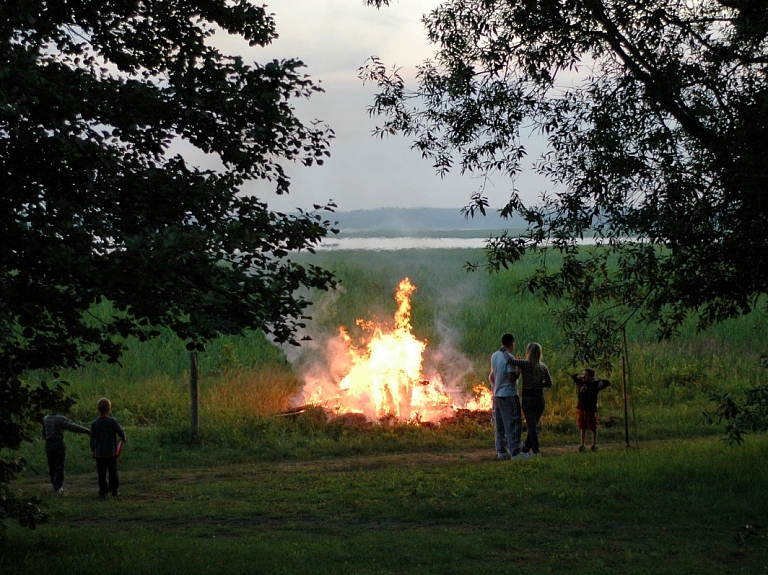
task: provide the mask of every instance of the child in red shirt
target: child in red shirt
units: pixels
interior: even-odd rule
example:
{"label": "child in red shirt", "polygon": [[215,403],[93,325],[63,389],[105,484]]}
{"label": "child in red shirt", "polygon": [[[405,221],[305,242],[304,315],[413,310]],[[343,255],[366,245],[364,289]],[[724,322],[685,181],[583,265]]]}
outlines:
{"label": "child in red shirt", "polygon": [[586,434],[587,430],[592,432],[592,440],[591,451],[597,451],[596,443],[598,432],[598,422],[597,409],[598,393],[603,389],[611,385],[608,380],[596,378],[596,373],[594,369],[590,368],[585,368],[582,374],[574,374],[571,376],[578,387],[577,391],[578,395],[577,411],[578,415],[578,427],[580,431],[580,437],[581,443],[579,449],[580,453],[586,451],[585,444]]}

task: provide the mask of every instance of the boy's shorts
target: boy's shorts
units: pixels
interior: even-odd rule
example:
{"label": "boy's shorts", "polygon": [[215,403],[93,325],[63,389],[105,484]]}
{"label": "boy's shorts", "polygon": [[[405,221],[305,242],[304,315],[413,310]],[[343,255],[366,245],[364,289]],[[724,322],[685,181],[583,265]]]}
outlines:
{"label": "boy's shorts", "polygon": [[577,410],[578,416],[578,426],[579,430],[584,430],[595,431],[598,426],[598,417],[596,412],[588,412],[580,410]]}

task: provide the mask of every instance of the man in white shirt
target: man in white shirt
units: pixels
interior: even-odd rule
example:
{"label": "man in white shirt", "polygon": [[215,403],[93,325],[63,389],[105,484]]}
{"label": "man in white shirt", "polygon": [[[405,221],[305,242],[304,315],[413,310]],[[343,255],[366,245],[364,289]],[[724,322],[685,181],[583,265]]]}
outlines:
{"label": "man in white shirt", "polygon": [[516,367],[509,364],[504,356],[503,351],[510,353],[514,350],[515,343],[514,336],[510,334],[503,334],[501,342],[501,348],[491,356],[491,372],[490,377],[492,385],[495,429],[495,443],[498,460],[517,460],[526,458],[526,454],[521,453],[520,442],[522,423],[520,400],[517,388],[517,380],[519,373]]}

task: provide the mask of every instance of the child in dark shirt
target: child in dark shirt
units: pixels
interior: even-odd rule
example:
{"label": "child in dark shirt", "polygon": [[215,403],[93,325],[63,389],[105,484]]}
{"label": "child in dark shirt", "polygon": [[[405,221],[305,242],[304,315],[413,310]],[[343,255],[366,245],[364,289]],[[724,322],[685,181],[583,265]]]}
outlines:
{"label": "child in dark shirt", "polygon": [[[120,481],[117,468],[118,450],[118,437],[123,443],[127,440],[123,429],[114,417],[111,417],[111,402],[105,398],[101,398],[97,404],[99,415],[93,422],[91,426],[91,437],[90,444],[97,467],[100,500],[105,499],[107,493],[111,493],[114,497],[118,497]],[[107,474],[109,478],[107,483]]]}
{"label": "child in dark shirt", "polygon": [[590,368],[585,368],[582,374],[573,374],[572,377],[577,386],[578,400],[577,406],[578,420],[578,427],[580,431],[580,437],[581,443],[579,449],[580,452],[586,451],[585,444],[586,434],[587,430],[592,432],[592,441],[591,450],[596,452],[597,448],[596,443],[598,432],[598,421],[597,410],[598,393],[603,389],[611,385],[608,380],[596,378],[596,373],[594,369]]}

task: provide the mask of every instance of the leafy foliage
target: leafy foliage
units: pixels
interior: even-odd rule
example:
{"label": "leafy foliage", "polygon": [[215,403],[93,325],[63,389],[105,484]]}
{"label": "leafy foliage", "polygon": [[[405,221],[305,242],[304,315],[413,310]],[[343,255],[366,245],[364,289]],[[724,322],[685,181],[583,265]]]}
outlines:
{"label": "leafy foliage", "polygon": [[[582,0],[448,0],[423,18],[428,38],[436,47],[434,58],[419,67],[417,88],[409,90],[400,74],[373,57],[360,72],[362,79],[379,87],[369,113],[385,118],[378,135],[401,133],[415,140],[413,146],[443,174],[453,169],[485,176],[502,175],[512,180],[510,201],[499,211],[504,215],[521,214],[529,224],[527,232],[519,236],[503,235],[488,242],[488,262],[469,268],[503,269],[519,261],[528,248],[540,249],[540,265],[525,287],[562,304],[561,325],[572,334],[581,361],[608,365],[621,344],[617,333],[633,319],[658,326],[659,338],[671,337],[691,315],[701,328],[752,311],[768,289],[767,234],[768,217],[766,144],[768,137],[768,16],[764,3],[715,0],[687,3],[664,0],[633,2]],[[535,206],[526,205],[514,183],[527,155],[525,139],[532,132],[547,140],[547,152],[534,163],[535,170],[551,182],[553,191],[543,191]],[[481,186],[465,209],[468,215],[485,214],[489,204]],[[549,267],[546,255],[552,249],[563,253],[563,267]],[[603,248],[584,253],[577,244],[588,236]],[[389,0],[367,0],[379,8]],[[619,267],[605,265],[612,258]]]}
{"label": "leafy foliage", "polygon": [[[8,382],[4,381],[0,388],[0,446],[15,450],[19,449],[23,441],[30,438],[35,431],[39,432],[38,414],[45,408],[64,413],[73,405],[74,399],[66,395],[65,390],[66,383],[57,381],[50,387],[46,381],[33,388],[18,380]],[[20,500],[12,494],[10,483],[16,475],[25,468],[26,462],[23,458],[0,458],[0,540],[6,529],[6,518],[16,518],[21,525],[34,529],[38,524],[47,522],[48,516],[40,507],[41,501],[39,497],[33,497],[27,500]]]}
{"label": "leafy foliage", "polygon": [[[710,422],[725,423],[726,440],[729,445],[742,444],[747,433],[756,433],[768,431],[768,385],[763,384],[746,390],[742,397],[738,397],[730,393],[713,393],[709,399],[716,405],[714,413],[704,413],[704,419]],[[761,360],[763,367],[768,368],[768,356],[763,356]]]}
{"label": "leafy foliage", "polygon": [[717,393],[712,395],[711,400],[717,405],[714,415],[706,414],[707,419],[726,423],[726,441],[731,445],[743,443],[745,434],[768,431],[768,386],[764,385],[746,390],[745,396],[741,400],[728,393]]}
{"label": "leafy foliage", "polygon": [[[296,293],[301,288],[327,289],[335,285],[332,274],[315,266],[292,263],[290,253],[313,248],[333,227],[320,213],[333,210],[333,203],[294,216],[270,211],[266,203],[240,191],[248,181],[264,180],[280,195],[290,188],[281,161],[322,164],[333,131],[316,122],[307,127],[294,114],[290,99],[308,97],[320,89],[300,71],[303,65],[298,59],[246,64],[241,57],[225,55],[212,44],[213,34],[227,34],[259,47],[276,38],[273,19],[263,9],[243,0],[96,1],[60,2],[9,0],[0,5],[0,258],[0,380],[11,433],[2,432],[0,447],[14,447],[27,433],[22,423],[56,400],[56,394],[27,389],[19,378],[26,371],[72,368],[93,360],[119,361],[125,337],[151,338],[158,334],[155,326],[168,326],[195,349],[217,334],[240,334],[245,329],[262,329],[278,341],[295,343],[294,332],[303,325],[308,301]],[[216,169],[199,169],[173,151],[185,147],[202,151],[221,165]],[[112,303],[116,312],[104,320],[89,312],[103,299]]]}

